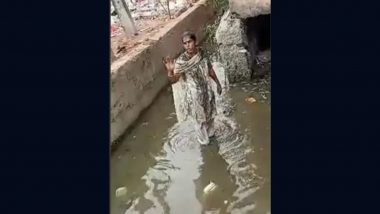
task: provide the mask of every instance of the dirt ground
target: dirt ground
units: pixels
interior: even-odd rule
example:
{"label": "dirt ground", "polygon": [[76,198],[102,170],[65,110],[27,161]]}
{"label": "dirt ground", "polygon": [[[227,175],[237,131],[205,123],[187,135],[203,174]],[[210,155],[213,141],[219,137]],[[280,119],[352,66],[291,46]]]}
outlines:
{"label": "dirt ground", "polygon": [[[135,20],[135,24],[138,31],[138,35],[133,36],[129,36],[125,35],[121,27],[117,25],[111,25],[111,48],[116,57],[119,58],[133,51],[137,47],[141,44],[148,42],[150,37],[151,37],[161,29],[169,23],[176,19],[180,15],[188,9],[188,8],[183,11],[173,11],[171,20],[167,14],[160,16],[152,18],[148,18]],[[192,4],[199,0],[191,0]]]}
{"label": "dirt ground", "polygon": [[116,57],[118,58],[132,51],[133,48],[143,43],[148,40],[148,38],[157,33],[159,29],[163,27],[172,20],[169,20],[168,17],[160,17],[155,19],[147,19],[143,20],[143,19],[139,20],[135,23],[138,30],[138,35],[134,36],[126,36],[122,31],[117,35],[111,37],[111,47]]}

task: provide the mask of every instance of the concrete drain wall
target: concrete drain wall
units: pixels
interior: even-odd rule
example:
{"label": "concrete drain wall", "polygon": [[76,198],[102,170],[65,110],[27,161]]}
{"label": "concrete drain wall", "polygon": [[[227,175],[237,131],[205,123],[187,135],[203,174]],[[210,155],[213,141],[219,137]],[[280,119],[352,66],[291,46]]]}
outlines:
{"label": "concrete drain wall", "polygon": [[200,0],[191,8],[159,31],[153,38],[149,38],[148,42],[125,56],[118,59],[111,64],[111,125],[111,137],[110,141],[112,145],[116,139],[123,135],[126,131],[135,121],[139,117],[140,113],[150,105],[158,94],[168,83],[167,77],[164,71],[164,67],[162,63],[162,57],[167,55],[176,56],[182,52],[181,36],[184,31],[192,31],[196,33],[200,41],[204,36],[204,28],[214,18],[214,11],[211,5],[207,4],[207,0]]}

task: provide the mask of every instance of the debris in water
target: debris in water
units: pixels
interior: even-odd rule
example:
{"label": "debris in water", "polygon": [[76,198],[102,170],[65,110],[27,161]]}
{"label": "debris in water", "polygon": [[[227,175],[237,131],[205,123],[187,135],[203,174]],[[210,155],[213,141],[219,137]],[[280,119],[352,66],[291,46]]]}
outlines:
{"label": "debris in water", "polygon": [[204,194],[207,194],[216,189],[217,185],[211,181],[210,182],[204,189],[204,191],[203,189]]}
{"label": "debris in water", "polygon": [[133,139],[136,139],[136,136],[133,136]]}
{"label": "debris in water", "polygon": [[146,122],[143,122],[142,125],[144,127],[148,125],[150,123]]}
{"label": "debris in water", "polygon": [[224,200],[224,204],[227,204],[229,202],[226,200]]}
{"label": "debris in water", "polygon": [[249,103],[253,103],[256,102],[256,99],[252,97],[249,97],[244,100]]}
{"label": "debris in water", "polygon": [[116,193],[116,197],[121,197],[126,195],[127,193],[127,188],[125,187],[121,187],[117,189],[115,195]]}

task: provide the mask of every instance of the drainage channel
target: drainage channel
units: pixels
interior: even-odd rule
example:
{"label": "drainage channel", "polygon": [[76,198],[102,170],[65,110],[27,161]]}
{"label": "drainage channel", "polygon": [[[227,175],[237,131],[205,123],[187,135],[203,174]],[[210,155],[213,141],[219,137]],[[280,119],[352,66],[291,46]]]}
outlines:
{"label": "drainage channel", "polygon": [[[245,137],[248,147],[253,151],[242,158],[244,162],[254,166],[254,173],[261,179],[254,193],[246,197],[237,191],[239,178],[231,173],[231,165],[219,154],[218,145],[196,146],[188,151],[184,150],[180,153],[173,154],[166,145],[169,130],[176,122],[172,97],[170,88],[163,91],[148,110],[140,117],[135,126],[125,138],[119,147],[111,156],[111,185],[110,189],[111,209],[111,214],[141,213],[230,213],[227,208],[240,197],[246,198],[241,203],[254,206],[254,213],[261,214],[270,213],[270,191],[271,187],[270,162],[270,119],[271,111],[269,97],[262,98],[262,92],[256,90],[263,82],[251,81],[232,85],[229,94],[235,106],[232,117],[236,120],[240,131]],[[215,187],[212,193],[203,192],[206,187],[210,186],[210,181]],[[247,97],[254,97],[257,102],[246,102]],[[236,212],[245,213],[243,204],[241,210]],[[115,192],[123,192],[118,197]]]}

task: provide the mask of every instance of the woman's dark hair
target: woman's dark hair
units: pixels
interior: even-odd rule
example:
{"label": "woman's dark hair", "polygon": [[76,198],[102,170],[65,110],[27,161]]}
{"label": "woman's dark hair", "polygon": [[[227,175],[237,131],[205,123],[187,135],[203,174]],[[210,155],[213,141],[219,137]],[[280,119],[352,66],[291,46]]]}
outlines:
{"label": "woman's dark hair", "polygon": [[188,37],[194,41],[195,43],[196,41],[196,35],[192,32],[187,31],[183,33],[182,38],[182,42],[184,38]]}

